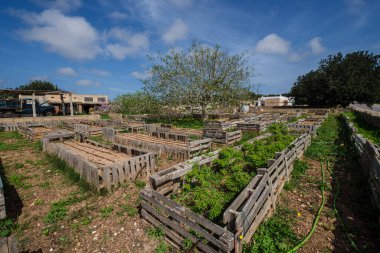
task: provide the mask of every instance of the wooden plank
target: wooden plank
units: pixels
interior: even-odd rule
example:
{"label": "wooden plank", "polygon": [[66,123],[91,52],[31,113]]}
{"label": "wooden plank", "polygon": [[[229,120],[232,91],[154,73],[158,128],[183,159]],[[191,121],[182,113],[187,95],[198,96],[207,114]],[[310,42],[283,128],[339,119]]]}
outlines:
{"label": "wooden plank", "polygon": [[[152,207],[144,202],[141,203],[143,209],[147,212],[156,216],[159,221],[167,226],[168,226],[173,230],[185,238],[188,238],[202,250],[205,252],[209,252],[216,253],[218,252],[216,251],[207,245],[203,244],[198,238],[188,232],[182,227],[181,227],[174,222],[168,218],[159,213]],[[228,251],[224,251],[222,252],[226,252]]]}

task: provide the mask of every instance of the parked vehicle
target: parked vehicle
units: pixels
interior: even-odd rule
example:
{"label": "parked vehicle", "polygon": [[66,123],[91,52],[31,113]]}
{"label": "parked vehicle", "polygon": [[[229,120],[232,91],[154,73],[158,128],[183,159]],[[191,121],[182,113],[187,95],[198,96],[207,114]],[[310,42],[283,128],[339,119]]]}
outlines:
{"label": "parked vehicle", "polygon": [[[19,114],[33,114],[32,104],[30,99],[21,100],[17,99],[0,99],[0,115],[2,114],[6,115]],[[52,116],[55,112],[55,108],[46,102],[40,104],[36,99],[35,103],[36,113],[37,115]]]}

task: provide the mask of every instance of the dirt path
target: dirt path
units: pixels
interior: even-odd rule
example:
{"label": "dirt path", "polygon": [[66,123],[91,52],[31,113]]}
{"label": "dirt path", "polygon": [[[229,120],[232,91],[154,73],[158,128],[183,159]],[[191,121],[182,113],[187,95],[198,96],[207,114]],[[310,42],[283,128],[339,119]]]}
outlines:
{"label": "dirt path", "polygon": [[[370,202],[368,184],[363,178],[357,158],[341,122],[337,120],[337,135],[333,143],[328,144],[332,150],[333,156],[322,156],[334,161],[330,163],[330,168],[333,172],[339,184],[339,194],[336,201],[336,207],[342,220],[341,222],[334,211],[334,197],[338,189],[338,185],[329,172],[325,169],[325,196],[326,202],[317,227],[311,238],[298,252],[356,252],[348,239],[348,235],[357,246],[360,252],[380,252],[380,229],[373,207]],[[312,159],[308,158],[303,159],[308,163],[308,169],[297,187],[289,191],[284,191],[278,203],[286,208],[298,213],[293,226],[293,230],[300,238],[304,238],[311,229],[314,219],[322,199],[320,188],[322,184],[320,161],[311,155]]]}
{"label": "dirt path", "polygon": [[3,166],[0,170],[5,178],[5,192],[8,217],[17,220],[13,232],[17,237],[19,250],[27,252],[73,252],[154,252],[154,248],[158,245],[158,241],[148,237],[146,231],[150,227],[138,216],[139,199],[138,195],[139,189],[143,184],[128,183],[109,193],[100,195],[88,189],[86,183],[78,180],[77,175],[62,172],[65,168],[62,162],[52,157],[48,158],[45,154],[35,148],[33,143],[29,142],[25,143],[25,139],[6,139],[5,143],[10,145],[22,140],[23,144],[18,146],[16,150],[9,150],[1,151],[1,155]]}

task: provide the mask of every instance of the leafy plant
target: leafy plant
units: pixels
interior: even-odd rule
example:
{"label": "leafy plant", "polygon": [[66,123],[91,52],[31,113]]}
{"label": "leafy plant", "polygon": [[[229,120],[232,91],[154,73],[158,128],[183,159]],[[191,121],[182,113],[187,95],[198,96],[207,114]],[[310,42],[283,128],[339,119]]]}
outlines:
{"label": "leafy plant", "polygon": [[266,167],[268,159],[274,158],[275,153],[282,150],[296,138],[288,133],[286,127],[282,124],[275,124],[268,129],[274,134],[266,139],[255,142],[252,144],[244,144],[241,150],[230,147],[222,149],[218,155],[218,159],[214,160],[211,166],[200,167],[198,164],[194,164],[193,168],[190,172],[186,174],[182,190],[183,191],[170,195],[176,202],[186,206],[194,211],[217,223],[223,211],[251,180],[255,176],[257,168]]}
{"label": "leafy plant", "polygon": [[160,228],[156,227],[152,227],[147,230],[147,235],[152,238],[156,239],[160,239],[161,238],[165,235],[163,231]]}

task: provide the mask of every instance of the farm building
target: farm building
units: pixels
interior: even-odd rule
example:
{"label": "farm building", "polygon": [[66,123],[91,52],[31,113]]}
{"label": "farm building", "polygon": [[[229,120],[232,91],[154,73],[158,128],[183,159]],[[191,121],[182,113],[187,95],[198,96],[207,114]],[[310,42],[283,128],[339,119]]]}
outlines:
{"label": "farm building", "polygon": [[294,98],[288,97],[286,97],[281,95],[279,96],[269,96],[265,97],[263,96],[259,98],[256,104],[258,106],[292,106],[294,103]]}
{"label": "farm building", "polygon": [[[88,113],[105,104],[106,105],[108,104],[109,100],[107,95],[97,95],[81,94],[71,93],[74,113]],[[36,98],[40,103],[47,102],[59,110],[64,102],[67,111],[70,107],[70,92],[65,92],[61,95],[55,94],[36,95]],[[29,95],[20,94],[19,97],[21,99],[31,99],[31,96]]]}

